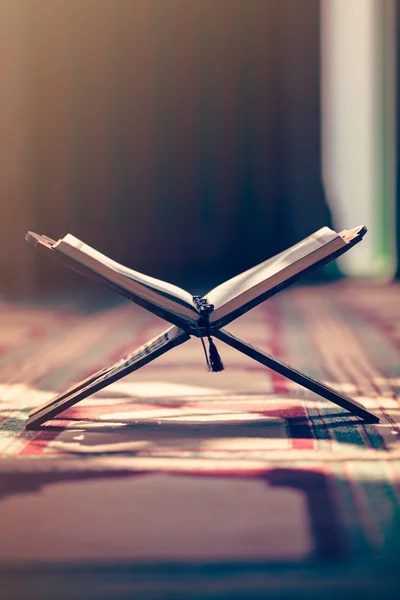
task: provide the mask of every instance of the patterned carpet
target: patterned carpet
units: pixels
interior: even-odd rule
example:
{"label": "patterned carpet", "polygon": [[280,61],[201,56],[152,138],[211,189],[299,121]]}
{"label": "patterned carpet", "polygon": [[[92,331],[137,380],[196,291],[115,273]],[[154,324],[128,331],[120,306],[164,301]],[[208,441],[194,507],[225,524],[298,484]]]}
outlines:
{"label": "patterned carpet", "polygon": [[296,288],[270,300],[230,326],[229,330],[295,367],[351,395],[381,417],[380,425],[368,425],[217,341],[227,371],[217,374],[206,373],[200,340],[193,339],[140,370],[72,408],[34,433],[23,431],[28,412],[78,380],[122,356],[165,329],[165,323],[126,303],[102,310],[70,302],[0,304],[0,525],[0,583],[4,598],[223,598],[331,598],[335,597],[395,598],[400,544],[400,407],[400,287],[340,284],[323,287]]}

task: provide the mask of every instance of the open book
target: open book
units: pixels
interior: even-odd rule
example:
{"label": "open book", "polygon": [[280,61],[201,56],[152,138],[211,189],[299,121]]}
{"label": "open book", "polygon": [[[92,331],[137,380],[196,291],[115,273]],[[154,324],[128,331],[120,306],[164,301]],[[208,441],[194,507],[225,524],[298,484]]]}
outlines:
{"label": "open book", "polygon": [[[181,288],[130,269],[112,260],[69,234],[58,241],[29,231],[26,237],[28,241],[68,266],[90,278],[95,279],[173,324],[169,329],[115,363],[104,368],[78,383],[45,404],[31,411],[26,427],[30,429],[36,428],[83,399],[149,363],[194,336],[201,339],[209,371],[221,371],[224,367],[211,335],[251,358],[369,422],[378,422],[379,418],[369,412],[357,401],[302,373],[228,332],[223,326],[282,289],[345,252],[361,240],[366,231],[366,227],[360,226],[338,233],[324,227],[287,250],[221,284],[202,297],[193,295]],[[209,338],[209,356],[206,351],[203,338]]]}
{"label": "open book", "polygon": [[325,226],[290,248],[252,268],[224,282],[200,298],[179,287],[143,274],[122,265],[69,234],[57,241],[28,231],[26,238],[32,244],[51,251],[52,256],[59,259],[70,267],[88,276],[99,280],[104,284],[170,322],[179,326],[183,324],[196,328],[200,317],[207,312],[209,324],[220,327],[225,325],[294,281],[335,258],[347,250],[362,238],[366,231],[366,227],[360,226],[338,233]]}

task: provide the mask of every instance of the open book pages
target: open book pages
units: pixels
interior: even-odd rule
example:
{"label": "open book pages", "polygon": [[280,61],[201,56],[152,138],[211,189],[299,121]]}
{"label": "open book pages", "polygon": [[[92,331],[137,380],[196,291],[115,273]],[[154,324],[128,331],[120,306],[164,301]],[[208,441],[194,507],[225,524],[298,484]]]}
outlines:
{"label": "open book pages", "polygon": [[290,248],[236,276],[213,289],[205,297],[209,303],[213,305],[214,309],[210,315],[210,323],[214,323],[278,286],[292,277],[302,272],[321,260],[325,259],[348,245],[355,237],[364,235],[366,227],[359,226],[350,230],[344,230],[339,234],[327,227],[322,228]]}
{"label": "open book pages", "polygon": [[198,313],[192,299],[192,295],[178,286],[145,275],[122,265],[106,256],[78,239],[71,234],[67,234],[64,238],[54,243],[52,249],[66,255],[105,279],[109,280],[126,289],[135,295],[145,299],[154,304],[171,311],[186,319],[195,321],[198,317]]}
{"label": "open book pages", "polygon": [[360,240],[366,231],[365,227],[358,227],[337,233],[326,226],[292,247],[229,280],[213,289],[202,299],[195,300],[190,293],[181,288],[130,269],[109,258],[70,234],[57,241],[28,231],[26,238],[30,243],[44,247],[60,259],[68,257],[67,265],[73,268],[77,266],[84,267],[83,273],[87,275],[94,274],[111,287],[113,283],[120,290],[125,290],[133,301],[145,300],[144,306],[157,314],[155,307],[161,308],[162,316],[168,320],[168,315],[176,315],[185,323],[189,323],[197,330],[201,302],[207,305],[209,324],[221,326],[237,316],[244,313],[266,297],[277,292],[292,278],[306,275],[312,266],[331,260]]}

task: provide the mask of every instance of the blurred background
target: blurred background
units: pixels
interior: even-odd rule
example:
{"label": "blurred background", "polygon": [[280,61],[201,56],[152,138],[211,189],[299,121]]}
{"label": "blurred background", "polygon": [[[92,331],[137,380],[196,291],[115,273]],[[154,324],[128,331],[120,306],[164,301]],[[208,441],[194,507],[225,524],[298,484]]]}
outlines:
{"label": "blurred background", "polygon": [[68,286],[79,277],[37,253],[23,241],[28,229],[59,239],[69,232],[130,267],[178,283],[201,281],[217,282],[271,256],[326,224],[339,230],[366,223],[370,231],[361,245],[340,262],[340,270],[346,275],[390,279],[395,275],[399,257],[398,179],[399,165],[396,149],[398,142],[399,69],[398,56],[399,5],[393,0],[63,0],[0,0],[0,294],[29,293],[41,289]]}

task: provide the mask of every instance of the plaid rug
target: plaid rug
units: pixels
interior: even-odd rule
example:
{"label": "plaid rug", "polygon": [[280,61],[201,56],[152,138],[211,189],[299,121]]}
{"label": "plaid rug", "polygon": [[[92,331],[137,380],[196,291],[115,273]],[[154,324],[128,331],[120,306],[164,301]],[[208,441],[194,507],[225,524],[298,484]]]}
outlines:
{"label": "plaid rug", "polygon": [[206,373],[200,340],[193,339],[133,374],[71,408],[36,432],[23,429],[29,411],[80,379],[114,361],[162,331],[166,324],[128,303],[101,310],[77,303],[0,303],[0,523],[0,584],[6,598],[261,598],[349,597],[358,592],[365,598],[392,598],[398,581],[397,558],[400,547],[400,404],[400,289],[398,285],[378,286],[342,283],[321,287],[296,288],[273,298],[229,326],[229,330],[302,371],[354,397],[382,419],[379,425],[365,424],[342,409],[286,380],[218,341],[217,345],[227,369],[219,374]]}

